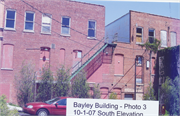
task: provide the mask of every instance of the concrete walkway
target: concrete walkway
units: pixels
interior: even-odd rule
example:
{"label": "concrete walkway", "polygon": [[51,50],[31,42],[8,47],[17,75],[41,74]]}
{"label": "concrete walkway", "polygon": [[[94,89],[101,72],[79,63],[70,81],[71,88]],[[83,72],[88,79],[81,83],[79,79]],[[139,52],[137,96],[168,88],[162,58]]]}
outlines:
{"label": "concrete walkway", "polygon": [[24,110],[20,107],[18,107],[10,105],[7,103],[8,108],[11,110],[15,109],[21,112]]}

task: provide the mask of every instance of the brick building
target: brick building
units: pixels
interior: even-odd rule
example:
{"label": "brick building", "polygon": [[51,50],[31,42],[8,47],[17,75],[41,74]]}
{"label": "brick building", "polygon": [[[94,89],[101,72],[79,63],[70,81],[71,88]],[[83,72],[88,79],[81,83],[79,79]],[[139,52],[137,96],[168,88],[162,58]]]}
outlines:
{"label": "brick building", "polygon": [[[136,99],[142,99],[143,93],[144,95],[145,90],[150,82],[156,86],[157,86],[157,82],[154,79],[159,77],[156,77],[155,72],[156,54],[152,53],[150,61],[150,51],[147,51],[139,45],[145,43],[150,38],[155,38],[161,41],[160,49],[175,46],[180,44],[180,20],[178,19],[151,14],[140,12],[132,11],[128,13],[111,23],[105,27],[105,34],[106,42],[109,43],[117,44],[113,54],[112,62],[111,67],[115,68],[112,70],[110,78],[112,78],[111,82],[115,87],[119,87],[121,89],[122,99],[130,99],[135,98],[134,87],[135,89],[135,74],[136,76]],[[136,69],[134,68],[136,63]],[[109,87],[112,88],[109,83]],[[136,62],[134,61],[136,57]],[[151,61],[152,65],[150,67]]]}
{"label": "brick building", "polygon": [[[128,11],[130,12],[126,14],[113,22],[109,24],[105,27],[105,45],[91,58],[84,65],[82,68],[87,72],[87,78],[89,83],[98,83],[100,87],[101,94],[101,98],[108,98],[111,93],[114,92],[116,93],[119,99],[133,99],[142,100],[144,94],[151,81],[154,86],[158,86],[158,78],[155,74],[156,54],[152,53],[150,58],[150,51],[145,50],[145,48],[143,48],[138,44],[142,44],[149,40],[154,40],[154,38],[161,40],[161,44],[159,50],[167,47],[175,46],[180,44],[180,20],[172,18],[151,14],[133,11]],[[157,89],[157,87],[154,88]]]}
{"label": "brick building", "polygon": [[[20,71],[22,62],[24,61],[32,61],[33,64],[35,64],[35,70],[37,70],[37,77],[39,73],[38,73],[45,63],[48,63],[52,71],[55,72],[58,67],[62,64],[67,68],[74,66],[71,72],[77,69],[77,63],[87,52],[91,50],[88,55],[89,57],[96,52],[96,50],[105,43],[99,41],[103,39],[105,32],[105,8],[104,6],[79,2],[66,0],[30,0],[32,1],[27,0],[23,1],[19,0],[1,0],[0,3],[0,53],[1,55],[0,60],[1,60],[0,64],[1,68],[0,73],[0,95],[5,94],[9,102],[13,102],[15,96],[13,84],[14,76]],[[96,46],[92,51],[91,49],[96,45]],[[39,80],[36,81],[38,84]]]}
{"label": "brick building", "polygon": [[[105,27],[105,10],[104,6],[65,0],[54,0],[50,1],[46,0],[37,0],[27,1],[15,0],[13,1],[9,0],[1,1],[0,8],[1,8],[0,12],[2,17],[0,17],[0,36],[1,40],[0,47],[1,60],[0,64],[1,68],[0,73],[0,95],[5,94],[10,102],[12,102],[14,97],[13,84],[14,75],[18,73],[24,60],[31,61],[36,64],[37,76],[41,76],[38,73],[45,63],[49,63],[51,71],[55,72],[57,67],[63,64],[67,67],[73,67],[72,70],[71,80],[73,80],[77,73],[82,70],[86,71],[87,81],[92,89],[94,84],[99,84],[101,94],[101,98],[108,98],[111,92],[117,93],[118,99],[135,99],[134,89],[136,86],[136,99],[141,99],[150,81],[154,82],[155,75],[154,68],[156,58],[156,54],[152,54],[151,59],[152,64],[150,72],[149,60],[150,62],[149,52],[139,46],[139,44],[145,43],[149,37],[152,38],[156,38],[162,41],[161,48],[179,45],[180,41],[180,20],[141,12],[131,11],[108,25]],[[37,79],[36,83],[38,84],[40,80]],[[105,35],[105,44],[103,38]],[[136,82],[135,79],[135,74],[136,76]]]}

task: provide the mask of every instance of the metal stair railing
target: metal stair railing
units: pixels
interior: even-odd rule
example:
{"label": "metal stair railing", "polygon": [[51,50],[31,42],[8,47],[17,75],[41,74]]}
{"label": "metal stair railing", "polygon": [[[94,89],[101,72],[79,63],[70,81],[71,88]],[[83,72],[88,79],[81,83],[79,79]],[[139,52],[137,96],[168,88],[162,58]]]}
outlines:
{"label": "metal stair railing", "polygon": [[[86,53],[76,65],[71,68],[73,70],[75,68],[76,68],[78,69],[74,71],[71,75],[70,80],[80,71],[94,58],[105,48],[106,48],[108,44],[105,43],[102,47],[95,52],[90,58],[88,57],[87,61],[86,59],[84,63],[82,63],[84,57],[85,58],[88,54],[89,56],[89,53],[97,47],[102,41],[103,39],[104,41],[104,38],[96,44],[90,51]],[[80,67],[75,67],[78,66]]]}

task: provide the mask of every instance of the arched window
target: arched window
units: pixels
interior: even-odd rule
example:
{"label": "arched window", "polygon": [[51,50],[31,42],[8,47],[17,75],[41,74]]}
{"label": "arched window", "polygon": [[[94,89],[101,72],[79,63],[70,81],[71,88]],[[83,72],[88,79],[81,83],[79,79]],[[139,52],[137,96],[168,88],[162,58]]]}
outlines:
{"label": "arched window", "polygon": [[101,87],[100,90],[101,95],[101,99],[107,99],[108,98],[108,94],[109,88],[107,87]]}
{"label": "arched window", "polygon": [[60,50],[60,64],[63,65],[64,65],[65,61],[65,50],[66,49],[62,48]]}

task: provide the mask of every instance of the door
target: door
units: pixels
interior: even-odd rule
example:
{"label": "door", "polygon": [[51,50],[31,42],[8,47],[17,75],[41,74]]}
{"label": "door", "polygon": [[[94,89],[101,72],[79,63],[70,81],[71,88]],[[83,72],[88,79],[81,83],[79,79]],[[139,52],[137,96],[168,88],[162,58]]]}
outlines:
{"label": "door", "polygon": [[66,115],[66,99],[62,99],[57,102],[57,106],[54,105],[54,107],[52,107],[52,113],[55,115]]}

